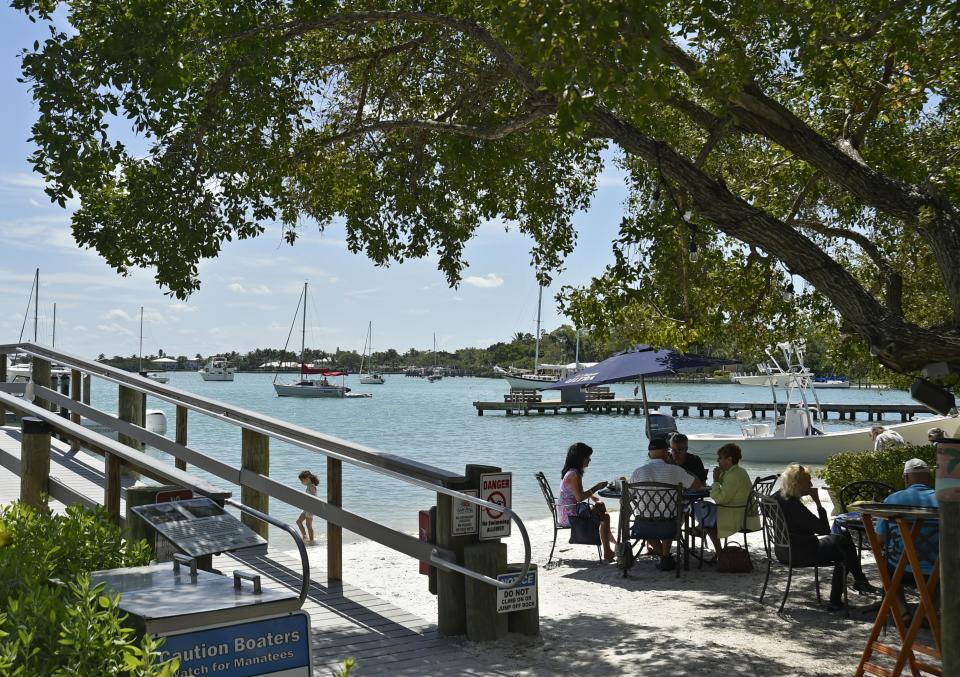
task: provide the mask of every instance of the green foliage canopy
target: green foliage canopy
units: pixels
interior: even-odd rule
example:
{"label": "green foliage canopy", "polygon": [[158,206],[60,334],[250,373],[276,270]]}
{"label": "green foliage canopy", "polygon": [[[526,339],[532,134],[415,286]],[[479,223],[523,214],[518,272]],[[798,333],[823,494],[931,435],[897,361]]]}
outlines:
{"label": "green foliage canopy", "polygon": [[[80,195],[72,229],[79,244],[93,247],[119,271],[154,265],[158,282],[182,297],[198,287],[197,262],[216,255],[226,240],[257,236],[267,222],[280,221],[292,242],[304,222],[344,218],[350,248],[381,265],[435,252],[451,285],[461,279],[464,246],[483,220],[501,219],[533,237],[532,260],[544,281],[557,271],[576,242],[571,216],[590,204],[605,148],[615,148],[631,189],[610,267],[584,289],[568,289],[562,297],[575,324],[676,346],[725,344],[737,349],[812,327],[828,330],[836,351],[850,350],[841,336],[858,336],[857,350],[902,373],[939,360],[960,366],[960,175],[958,118],[960,19],[953,2],[881,0],[715,2],[663,0],[630,6],[608,0],[402,0],[380,4],[299,0],[70,0],[13,0],[30,18],[50,24],[50,38],[23,54],[23,72],[39,108],[33,162],[56,202]],[[125,144],[127,126],[135,132],[137,144]]]}

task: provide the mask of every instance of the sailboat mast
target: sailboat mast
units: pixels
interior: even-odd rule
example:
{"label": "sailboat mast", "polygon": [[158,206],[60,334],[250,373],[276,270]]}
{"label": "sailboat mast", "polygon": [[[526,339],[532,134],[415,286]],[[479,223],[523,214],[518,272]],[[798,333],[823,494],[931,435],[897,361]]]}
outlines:
{"label": "sailboat mast", "polygon": [[35,286],[34,309],[34,343],[38,342],[38,314],[39,292],[39,268],[37,268],[35,272]]}
{"label": "sailboat mast", "polygon": [[300,357],[301,361],[301,374],[302,374],[305,361],[305,339],[307,308],[307,295],[308,283],[304,282],[303,303],[302,333],[301,340],[301,353]]}
{"label": "sailboat mast", "polygon": [[438,366],[436,347],[436,337],[434,332],[433,337],[433,343],[434,363],[434,367]]}
{"label": "sailboat mast", "polygon": [[142,350],[143,328],[143,306],[141,306],[140,311],[140,331],[139,333],[138,372],[142,372]]}
{"label": "sailboat mast", "polygon": [[56,315],[57,305],[55,302],[53,305],[53,317],[52,340],[52,348],[56,346],[55,342],[56,334]]}
{"label": "sailboat mast", "polygon": [[540,334],[541,330],[541,320],[542,298],[542,286],[539,287],[538,304],[536,331],[535,352],[534,375],[539,371],[539,360],[541,336]]}

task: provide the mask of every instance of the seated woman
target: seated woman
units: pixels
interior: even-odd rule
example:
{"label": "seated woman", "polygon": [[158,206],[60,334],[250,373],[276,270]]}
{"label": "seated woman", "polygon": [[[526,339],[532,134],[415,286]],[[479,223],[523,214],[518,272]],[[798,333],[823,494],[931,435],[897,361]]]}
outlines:
{"label": "seated woman", "polygon": [[615,556],[614,547],[616,543],[611,533],[610,516],[606,513],[605,506],[592,494],[605,486],[606,482],[600,482],[586,490],[583,489],[582,477],[591,459],[593,448],[581,442],[569,446],[563,470],[558,503],[558,520],[561,525],[569,526],[570,517],[577,515],[577,504],[590,500],[594,501],[591,512],[602,519],[600,533],[606,560],[612,560]]}
{"label": "seated woman", "polygon": [[[742,451],[738,445],[729,442],[718,450],[718,466],[713,473],[713,483],[710,494],[715,503],[702,502],[695,504],[695,516],[713,544],[715,552],[719,553],[721,540],[739,532],[744,527],[744,515],[752,487],[752,483],[747,473],[739,464],[742,457]],[[747,516],[746,527],[754,532],[760,529],[759,515],[755,513]]]}
{"label": "seated woman", "polygon": [[[793,566],[805,566],[835,564],[828,610],[835,611],[843,607],[844,568],[855,577],[853,587],[858,592],[865,593],[878,591],[868,582],[862,570],[860,558],[854,545],[848,534],[831,534],[826,511],[822,506],[817,489],[812,486],[812,478],[808,469],[798,464],[790,464],[781,477],[782,489],[774,495],[781,507],[790,533]],[[817,516],[801,503],[802,496],[810,496],[817,508]],[[788,563],[786,549],[778,546],[776,550],[777,559],[782,563]]]}

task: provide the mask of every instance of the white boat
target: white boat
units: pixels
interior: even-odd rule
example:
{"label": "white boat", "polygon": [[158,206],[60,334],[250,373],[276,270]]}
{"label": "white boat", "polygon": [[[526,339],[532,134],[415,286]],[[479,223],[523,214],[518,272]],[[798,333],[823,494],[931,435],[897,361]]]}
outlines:
{"label": "white boat", "polygon": [[233,381],[236,368],[230,364],[223,356],[215,356],[210,358],[204,366],[198,371],[204,381]]}
{"label": "white boat", "polygon": [[169,377],[165,374],[161,372],[140,372],[140,375],[148,379],[155,381],[159,383],[166,383],[169,381]]}
{"label": "white boat", "polygon": [[[372,320],[368,324],[368,332],[364,347],[364,350],[361,358],[360,375],[360,383],[365,385],[374,384],[384,384],[384,379],[381,373],[375,372],[372,368]],[[364,362],[366,361],[368,373],[364,371]]]}
{"label": "white boat", "polygon": [[[318,398],[337,398],[370,397],[370,394],[352,393],[350,389],[343,384],[342,379],[347,374],[323,368],[318,368],[306,364],[304,360],[308,285],[305,281],[301,297],[293,321],[296,322],[297,316],[303,307],[300,361],[300,380],[294,383],[285,384],[276,382],[277,374],[274,379],[274,386],[276,394],[281,397]],[[337,385],[330,382],[328,378],[341,376],[341,384]],[[307,378],[312,375],[316,375],[321,378]],[[285,344],[283,354],[286,354],[287,346]]]}
{"label": "white boat", "polygon": [[433,342],[434,366],[426,378],[428,382],[432,383],[441,380],[443,377],[443,370],[437,363],[436,336],[434,332],[433,337]]}
{"label": "white boat", "polygon": [[[777,404],[777,391],[782,390],[786,394],[784,414],[771,423],[753,423],[751,411],[737,412],[736,417],[741,424],[741,434],[689,434],[689,450],[696,455],[711,458],[720,447],[728,443],[735,443],[741,447],[744,460],[749,463],[787,464],[794,462],[809,464],[823,464],[830,456],[839,452],[872,450],[874,445],[869,427],[836,432],[824,432],[816,426],[820,423],[820,407],[815,388],[803,364],[804,344],[781,343],[777,345],[783,353],[788,367],[784,370],[786,386],[782,388],[771,386],[775,404]],[[934,416],[885,427],[898,432],[908,444],[926,444],[929,427],[940,427],[952,438],[960,427],[960,418],[953,416]]]}

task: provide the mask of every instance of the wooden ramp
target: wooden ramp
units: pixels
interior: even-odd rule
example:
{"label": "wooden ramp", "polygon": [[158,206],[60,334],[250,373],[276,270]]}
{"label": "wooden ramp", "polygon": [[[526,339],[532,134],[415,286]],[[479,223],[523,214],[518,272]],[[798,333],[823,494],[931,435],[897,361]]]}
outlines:
{"label": "wooden ramp", "polygon": [[[457,641],[439,637],[434,624],[406,612],[398,607],[348,583],[327,584],[325,571],[311,570],[311,581],[308,598],[303,607],[311,616],[314,672],[317,677],[329,675],[350,655],[357,660],[356,675],[397,675],[454,674],[444,664],[454,663],[459,650]],[[102,503],[104,480],[103,458],[85,451],[70,452],[69,445],[53,439],[51,454],[51,477],[86,497],[90,503]],[[264,555],[235,554],[218,556],[214,561],[215,567],[227,574],[238,568],[261,573],[265,586],[285,586],[300,592],[300,561],[296,553],[274,548]],[[20,491],[20,477],[13,471],[19,468],[20,448],[20,432],[16,427],[0,427],[0,505],[18,499]],[[65,504],[51,499],[50,506],[55,512],[63,512]],[[124,485],[132,484],[133,479],[125,479]]]}

